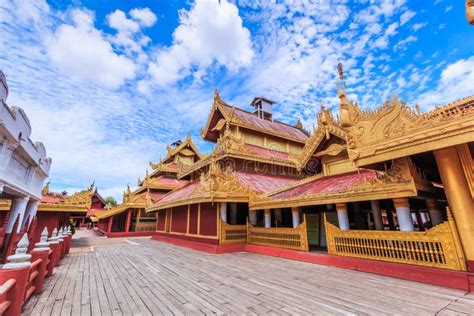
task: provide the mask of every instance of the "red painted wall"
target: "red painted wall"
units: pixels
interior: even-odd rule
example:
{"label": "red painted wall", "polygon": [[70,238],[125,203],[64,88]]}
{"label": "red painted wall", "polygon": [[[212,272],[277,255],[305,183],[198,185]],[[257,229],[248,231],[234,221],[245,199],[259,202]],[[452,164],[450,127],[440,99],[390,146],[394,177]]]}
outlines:
{"label": "red painted wall", "polygon": [[158,216],[157,225],[157,230],[165,232],[166,218],[166,210],[161,210],[157,212]]}
{"label": "red painted wall", "polygon": [[208,236],[217,236],[217,205],[215,202],[214,204],[208,203],[201,204],[200,223],[200,234]]}
{"label": "red painted wall", "polygon": [[33,242],[36,243],[40,241],[41,234],[45,227],[49,228],[48,229],[49,236],[51,236],[52,231],[56,228],[63,226],[67,223],[70,214],[62,212],[37,212],[37,222]]}
{"label": "red painted wall", "polygon": [[190,210],[190,219],[189,230],[189,234],[197,234],[198,213],[198,204],[192,204]]}
{"label": "red painted wall", "polygon": [[181,206],[172,208],[172,219],[171,232],[186,233],[187,221],[187,205],[183,205],[185,206]]}

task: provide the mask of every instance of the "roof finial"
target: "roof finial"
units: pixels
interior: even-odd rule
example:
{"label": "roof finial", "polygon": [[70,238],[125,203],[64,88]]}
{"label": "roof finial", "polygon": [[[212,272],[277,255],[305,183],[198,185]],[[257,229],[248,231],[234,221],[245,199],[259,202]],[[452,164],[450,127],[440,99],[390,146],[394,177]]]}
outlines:
{"label": "roof finial", "polygon": [[94,179],[89,188],[91,190],[94,188],[95,184],[95,180]]}
{"label": "roof finial", "polygon": [[214,101],[216,101],[220,99],[219,92],[217,88],[215,88],[214,95]]}
{"label": "roof finial", "polygon": [[49,180],[45,185],[42,190],[42,195],[45,195],[49,193],[50,192],[49,188],[50,182]]}
{"label": "roof finial", "polygon": [[339,78],[341,82],[341,89],[340,91],[339,86],[337,83],[336,85],[338,96],[340,100],[340,123],[341,127],[348,127],[352,126],[352,121],[350,105],[348,103],[346,95],[346,89],[344,81],[344,75],[342,63],[338,63],[337,67],[338,69]]}

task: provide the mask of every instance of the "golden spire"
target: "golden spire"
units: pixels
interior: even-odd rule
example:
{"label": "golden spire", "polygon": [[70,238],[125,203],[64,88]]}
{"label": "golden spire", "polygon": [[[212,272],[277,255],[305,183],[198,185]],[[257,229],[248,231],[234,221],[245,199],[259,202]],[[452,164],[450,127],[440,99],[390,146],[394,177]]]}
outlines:
{"label": "golden spire", "polygon": [[303,128],[303,125],[299,117],[298,120],[295,125],[296,128],[301,129]]}
{"label": "golden spire", "polygon": [[336,82],[336,85],[338,96],[340,100],[340,123],[341,127],[348,127],[352,126],[352,119],[351,115],[350,106],[348,103],[346,93],[346,89],[344,81],[344,78],[343,67],[341,63],[338,63],[338,70],[339,78],[341,82],[341,89],[340,91],[339,86]]}
{"label": "golden spire", "polygon": [[42,190],[42,195],[45,195],[49,193],[50,192],[49,188],[50,182],[49,180],[45,185]]}
{"label": "golden spire", "polygon": [[218,101],[220,99],[219,92],[217,88],[215,88],[214,95],[214,101]]}

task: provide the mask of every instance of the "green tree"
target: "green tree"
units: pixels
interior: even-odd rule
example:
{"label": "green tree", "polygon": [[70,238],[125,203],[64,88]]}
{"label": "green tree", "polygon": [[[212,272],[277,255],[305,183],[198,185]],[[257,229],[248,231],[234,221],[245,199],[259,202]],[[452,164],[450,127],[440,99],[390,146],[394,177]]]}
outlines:
{"label": "green tree", "polygon": [[105,208],[108,209],[112,208],[112,207],[117,205],[117,200],[116,202],[115,198],[110,196],[111,197],[106,197],[105,200],[106,203]]}

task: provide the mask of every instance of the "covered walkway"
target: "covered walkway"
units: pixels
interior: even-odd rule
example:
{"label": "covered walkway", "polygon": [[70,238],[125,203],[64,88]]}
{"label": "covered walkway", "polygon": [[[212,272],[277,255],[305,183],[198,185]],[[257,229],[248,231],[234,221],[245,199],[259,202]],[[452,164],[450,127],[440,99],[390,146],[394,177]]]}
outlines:
{"label": "covered walkway", "polygon": [[375,315],[390,314],[443,315],[466,314],[474,312],[474,295],[461,291],[353,271],[247,253],[237,253],[214,255],[142,238],[130,239],[109,239],[97,238],[98,246],[77,247],[77,252],[64,259],[53,277],[48,280],[43,293],[32,298],[25,307],[24,315],[125,315],[140,314],[144,315],[175,314],[265,314],[269,313],[284,314],[371,314]]}

